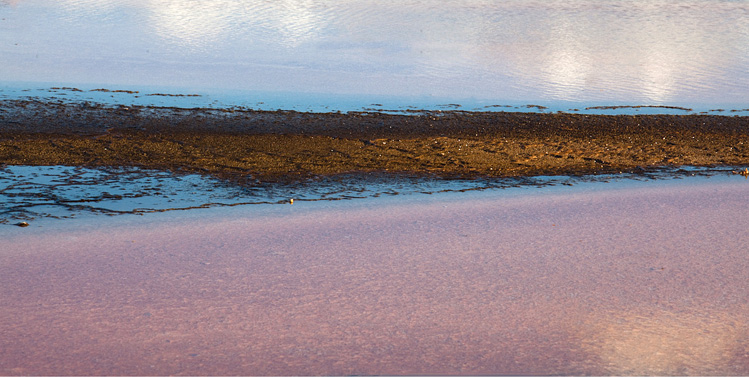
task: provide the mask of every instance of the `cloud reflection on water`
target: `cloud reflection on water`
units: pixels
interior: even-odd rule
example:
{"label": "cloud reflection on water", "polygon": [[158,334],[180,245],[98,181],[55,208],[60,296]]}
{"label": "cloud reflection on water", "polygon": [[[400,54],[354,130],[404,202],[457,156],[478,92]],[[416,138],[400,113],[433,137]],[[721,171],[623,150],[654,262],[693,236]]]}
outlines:
{"label": "cloud reflection on water", "polygon": [[[595,101],[640,101],[650,104],[699,100],[718,103],[747,97],[749,57],[745,46],[749,45],[749,6],[748,2],[684,0],[673,2],[660,1],[598,2],[583,0],[559,1],[511,1],[459,0],[440,2],[293,0],[272,1],[122,0],[26,0],[18,4],[53,9],[39,17],[37,34],[56,30],[54,37],[34,47],[55,57],[89,62],[93,58],[80,51],[94,51],[104,61],[97,70],[76,71],[74,61],[55,76],[60,82],[105,79],[115,82],[261,90],[315,91],[337,93],[447,96],[459,98]],[[35,80],[46,67],[25,61],[23,50],[9,58],[11,77],[0,75],[0,80]],[[54,56],[56,40],[82,48],[65,56]],[[97,23],[111,23],[103,37]],[[78,33],[72,32],[81,22],[91,25]],[[106,44],[122,41],[117,52]],[[127,79],[113,69],[126,67]],[[1,40],[13,42],[13,32]],[[75,22],[63,22],[73,15]]]}
{"label": "cloud reflection on water", "polygon": [[586,339],[583,349],[590,354],[591,358],[596,359],[602,370],[596,370],[595,374],[610,375],[741,375],[745,367],[746,349],[743,341],[747,335],[747,329],[740,319],[727,313],[718,312],[698,315],[655,310],[643,313],[613,313],[610,317],[598,318],[587,324],[588,328],[583,331],[594,333],[591,337]]}
{"label": "cloud reflection on water", "polygon": [[208,2],[193,0],[148,1],[143,7],[147,10],[151,26],[159,36],[168,42],[190,47],[197,47],[201,50],[206,50],[211,43],[226,43],[226,39],[237,36],[272,35],[276,42],[287,47],[295,47],[314,37],[314,31],[324,23],[319,14],[314,10],[315,4],[311,1],[302,1],[284,0],[269,2],[244,2],[232,0],[225,0]]}

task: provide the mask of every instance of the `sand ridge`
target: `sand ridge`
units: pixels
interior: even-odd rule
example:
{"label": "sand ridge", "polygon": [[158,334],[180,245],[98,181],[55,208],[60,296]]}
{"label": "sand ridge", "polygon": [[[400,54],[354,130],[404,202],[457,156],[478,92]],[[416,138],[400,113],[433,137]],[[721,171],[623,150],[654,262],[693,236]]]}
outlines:
{"label": "sand ridge", "polygon": [[273,111],[159,108],[50,103],[30,101],[1,101],[0,106],[0,163],[11,165],[131,166],[206,174],[243,181],[297,179],[301,177],[377,172],[426,174],[442,177],[501,177],[611,173],[666,166],[690,166],[743,165],[749,163],[749,117],[708,115],[592,115],[560,113],[542,113],[427,111],[404,115],[369,112],[330,113],[303,113],[292,111]]}

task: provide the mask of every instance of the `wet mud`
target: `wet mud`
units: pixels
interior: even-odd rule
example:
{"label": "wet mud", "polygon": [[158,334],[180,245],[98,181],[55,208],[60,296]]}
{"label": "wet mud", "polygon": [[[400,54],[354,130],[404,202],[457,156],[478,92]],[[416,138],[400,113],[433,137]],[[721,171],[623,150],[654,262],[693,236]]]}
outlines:
{"label": "wet mud", "polygon": [[749,117],[710,115],[585,115],[581,114],[442,111],[419,111],[406,115],[370,112],[326,113],[304,113],[292,111],[256,111],[245,109],[191,109],[133,106],[108,107],[92,103],[61,103],[20,100],[0,102],[0,165],[60,165],[94,167],[133,167],[209,175],[242,183],[274,182],[343,174],[400,173],[416,174],[440,178],[515,177],[545,175],[581,175],[640,171],[654,168],[684,166],[741,166],[749,163]]}

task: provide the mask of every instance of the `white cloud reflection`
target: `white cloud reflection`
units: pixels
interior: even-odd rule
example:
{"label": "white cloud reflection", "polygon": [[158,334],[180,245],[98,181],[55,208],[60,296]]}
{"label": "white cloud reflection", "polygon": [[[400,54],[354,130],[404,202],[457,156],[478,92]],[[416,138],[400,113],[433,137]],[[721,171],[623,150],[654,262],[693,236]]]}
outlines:
{"label": "white cloud reflection", "polygon": [[661,311],[651,311],[643,313],[620,313],[614,312],[598,317],[592,316],[583,332],[583,350],[589,353],[591,359],[600,360],[601,370],[596,374],[607,375],[733,375],[737,373],[745,349],[743,342],[747,334],[746,324],[741,321],[738,316],[726,313],[714,312],[699,315]]}
{"label": "white cloud reflection", "polygon": [[[520,7],[525,14],[510,18],[511,27],[499,26],[496,30],[498,39],[511,37],[506,29],[515,29],[521,37],[520,44],[494,53],[492,59],[513,61],[510,75],[516,75],[529,85],[541,89],[552,98],[568,100],[594,100],[598,99],[635,100],[658,103],[705,95],[707,91],[718,92],[722,86],[731,86],[730,91],[747,93],[736,82],[747,83],[747,74],[731,77],[732,72],[722,69],[727,66],[748,66],[744,45],[749,44],[749,34],[737,30],[735,26],[745,23],[749,8],[748,2],[706,1],[604,3],[600,2],[570,1]],[[509,10],[504,8],[499,14]]]}
{"label": "white cloud reflection", "polygon": [[[687,101],[714,96],[716,101],[745,96],[749,85],[749,2],[722,0],[636,0],[628,2],[580,0],[509,0],[501,2],[485,0],[420,1],[372,0],[56,0],[25,0],[17,3],[19,9],[27,1],[61,10],[60,18],[76,25],[110,23],[112,34],[77,40],[83,51],[107,50],[105,38],[117,43],[126,38],[109,57],[126,56],[120,66],[135,58],[153,59],[156,50],[167,76],[190,69],[215,70],[199,77],[210,77],[209,82],[194,81],[191,85],[347,93],[365,90],[377,94],[415,95],[453,93],[477,98],[531,100],[556,99],[579,101],[610,100],[654,102]],[[49,19],[44,22],[60,30],[56,38],[76,38],[75,34]],[[141,73],[150,82],[161,82],[156,69]],[[5,4],[15,4],[17,0],[0,0]],[[264,74],[263,67],[271,67],[272,73]]]}
{"label": "white cloud reflection", "polygon": [[151,20],[151,25],[158,35],[167,40],[184,46],[202,49],[211,44],[222,43],[224,39],[240,35],[252,35],[267,34],[274,35],[277,42],[287,47],[295,47],[314,37],[314,31],[321,26],[320,16],[314,11],[315,1],[278,0],[274,1],[247,1],[225,0],[208,1],[192,0],[162,0],[144,2],[144,8],[148,10],[148,16]]}

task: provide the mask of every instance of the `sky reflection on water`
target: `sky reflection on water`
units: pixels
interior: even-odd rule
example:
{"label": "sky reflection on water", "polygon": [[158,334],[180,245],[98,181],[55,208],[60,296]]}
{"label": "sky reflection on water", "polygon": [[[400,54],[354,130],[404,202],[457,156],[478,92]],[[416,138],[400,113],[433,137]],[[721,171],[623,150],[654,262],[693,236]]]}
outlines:
{"label": "sky reflection on water", "polygon": [[[138,213],[242,204],[283,203],[279,208],[311,211],[303,201],[362,198],[550,184],[547,176],[520,182],[433,182],[427,179],[325,182],[316,186],[236,188],[200,177],[138,171],[114,171],[61,167],[3,167],[0,171],[0,224],[34,220],[14,251],[60,249],[60,242],[71,244],[69,251],[32,256],[6,268],[6,285],[20,300],[4,302],[13,346],[2,364],[23,375],[21,359],[31,358],[27,366],[61,368],[38,361],[57,347],[57,359],[88,368],[122,364],[122,352],[111,352],[104,340],[117,339],[116,346],[145,345],[136,362],[163,368],[163,375],[217,366],[225,359],[236,368],[238,355],[252,355],[251,362],[275,359],[247,351],[261,339],[271,357],[282,341],[308,334],[283,323],[301,324],[309,329],[353,328],[330,344],[383,344],[370,360],[412,352],[415,360],[432,359],[449,365],[457,347],[467,349],[470,371],[498,372],[492,361],[525,355],[526,365],[551,364],[543,374],[560,373],[555,361],[577,374],[741,374],[746,368],[744,291],[736,284],[747,270],[734,257],[742,244],[740,214],[737,188],[709,196],[674,197],[671,202],[627,201],[611,196],[595,203],[570,196],[569,213],[552,206],[514,216],[525,221],[519,233],[505,230],[510,211],[500,195],[471,209],[408,222],[381,221],[376,227],[332,213],[346,225],[320,232],[318,216],[312,228],[281,228],[282,240],[267,247],[269,236],[244,223],[196,223],[204,228],[220,229],[218,241],[205,231],[176,233],[155,226],[131,237],[108,231],[84,248],[69,235],[45,244],[34,230],[39,218],[84,216],[90,213]],[[3,82],[50,82],[131,87],[176,86],[183,88],[393,96],[425,96],[530,102],[563,101],[596,103],[749,105],[749,3],[745,1],[425,1],[351,1],[0,0],[0,101]],[[268,306],[282,308],[269,333],[247,326],[248,313],[267,313]],[[583,329],[581,346],[551,343],[571,322]],[[583,354],[582,367],[537,350],[539,345]],[[409,342],[394,343],[399,337],[355,337],[403,328]],[[284,274],[259,276],[256,266],[282,267]],[[338,278],[343,289],[308,295]],[[741,178],[727,172],[711,179],[727,185]],[[343,248],[347,244],[374,246],[374,251]],[[364,353],[330,351],[321,355],[357,356]],[[326,346],[326,332],[307,338]],[[424,352],[451,348],[444,357]],[[567,189],[567,178],[558,178],[557,189]],[[87,228],[79,237],[84,241],[96,233]],[[670,187],[690,187],[698,178],[692,179]],[[514,353],[495,348],[498,338]],[[4,226],[2,233],[23,232],[20,228]],[[178,337],[178,357],[168,337]],[[412,296],[404,295],[402,287],[418,288]],[[288,301],[287,292],[304,292]],[[102,245],[117,246],[102,255]],[[268,283],[273,289],[249,289]],[[274,299],[263,307],[263,294]],[[69,333],[84,337],[71,343]],[[629,206],[611,207],[617,199]],[[303,312],[319,307],[312,317]]]}
{"label": "sky reflection on water", "polygon": [[258,1],[225,0],[206,2],[187,0],[154,1],[118,0],[7,0],[0,2],[0,81],[80,83],[138,86],[158,85],[197,89],[211,88],[256,91],[315,92],[330,94],[431,97],[499,101],[566,101],[602,104],[711,104],[739,108],[749,99],[749,1],[588,1],[510,1],[464,0],[415,2],[354,0]]}

